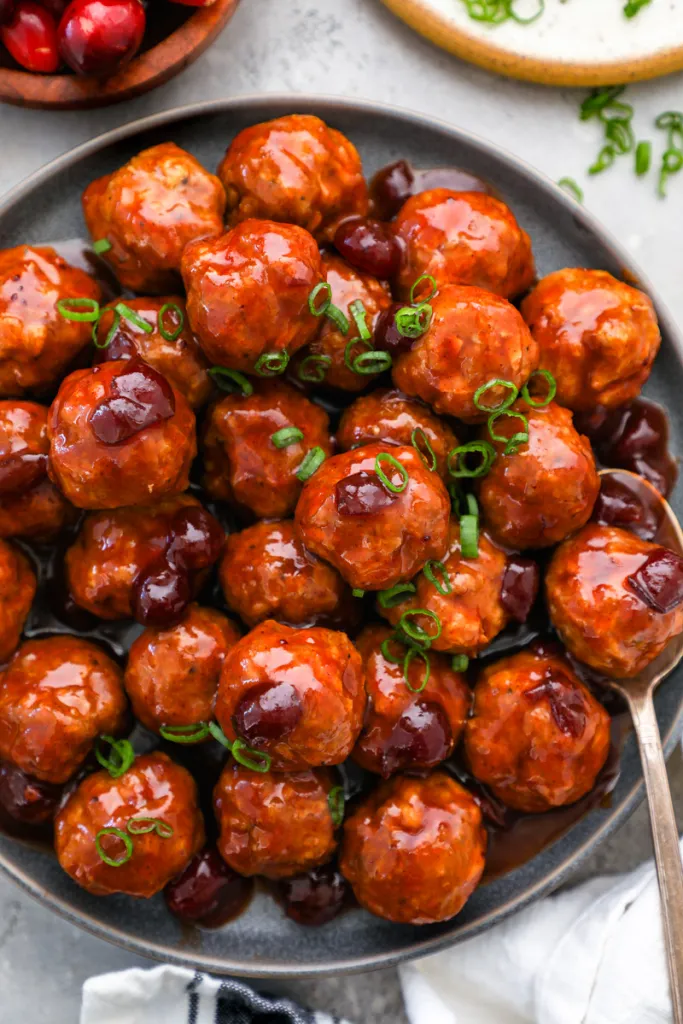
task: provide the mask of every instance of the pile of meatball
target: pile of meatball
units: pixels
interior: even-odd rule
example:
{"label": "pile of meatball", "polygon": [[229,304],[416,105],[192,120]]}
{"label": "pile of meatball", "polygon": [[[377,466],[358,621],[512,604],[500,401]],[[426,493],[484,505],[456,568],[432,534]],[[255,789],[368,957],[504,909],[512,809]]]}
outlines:
{"label": "pile of meatball", "polygon": [[[150,897],[218,857],[228,874],[310,882],[332,861],[362,907],[391,921],[421,925],[458,914],[485,872],[487,837],[482,791],[516,812],[540,814],[578,801],[592,790],[610,749],[610,715],[576,668],[622,679],[641,671],[683,627],[678,557],[619,521],[619,503],[602,500],[594,453],[572,414],[614,409],[635,398],[649,374],[661,340],[652,303],[642,292],[599,269],[559,269],[537,282],[530,240],[507,205],[486,191],[427,190],[413,194],[410,169],[402,162],[382,172],[369,190],[353,143],[314,116],[292,115],[247,128],[231,142],[215,176],[171,141],[145,150],[85,189],[82,208],[94,251],[116,277],[121,293],[105,303],[98,280],[45,246],[22,245],[0,252],[0,793],[20,790],[25,821],[54,820],[54,844],[61,868],[88,893]],[[98,641],[66,629],[21,640],[37,587],[34,553],[57,549],[69,602],[97,623],[139,624],[123,666]],[[555,636],[501,657],[486,652],[505,627],[517,627],[545,600]],[[223,758],[207,814],[182,753],[209,745]],[[366,772],[362,793],[353,796],[339,767],[350,760]],[[455,752],[476,785],[464,786],[449,766]],[[136,755],[127,738],[136,731],[158,739]]]}

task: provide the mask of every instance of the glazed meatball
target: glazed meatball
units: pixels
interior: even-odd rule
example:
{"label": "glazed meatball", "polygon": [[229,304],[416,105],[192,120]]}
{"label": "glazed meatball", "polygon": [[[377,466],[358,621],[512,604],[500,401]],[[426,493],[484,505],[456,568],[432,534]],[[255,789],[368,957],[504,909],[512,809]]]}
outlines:
{"label": "glazed meatball", "polygon": [[470,691],[462,675],[453,671],[448,658],[430,651],[427,681],[424,661],[417,657],[408,663],[408,683],[405,678],[404,663],[388,660],[381,646],[387,640],[389,654],[402,650],[392,639],[392,632],[387,626],[367,626],[355,641],[364,663],[368,699],[363,728],[352,754],[354,760],[365,769],[387,778],[396,772],[417,771],[432,768],[450,756],[462,732],[470,704]]}
{"label": "glazed meatball", "polygon": [[214,790],[214,808],[220,832],[218,843],[219,852],[230,867],[243,876],[260,875],[273,879],[288,877],[304,872],[329,860],[336,846],[335,831],[328,796],[333,784],[331,774],[325,769],[283,773],[256,772],[230,761],[224,769]]}
{"label": "glazed meatball", "polygon": [[671,552],[619,528],[589,524],[559,547],[553,556],[546,575],[547,602],[552,621],[566,646],[575,657],[600,672],[615,678],[627,678],[637,674],[659,655],[673,637],[683,632],[683,604],[678,603],[678,581],[682,574],[681,560]]}
{"label": "glazed meatball", "polygon": [[226,653],[239,639],[240,633],[234,624],[217,610],[191,605],[181,623],[168,629],[147,629],[135,640],[130,649],[124,680],[124,685],[130,699],[135,717],[147,728],[158,734],[163,728],[166,738],[179,737],[177,742],[191,742],[188,738],[196,728],[212,719],[219,677]]}
{"label": "glazed meatball", "polygon": [[226,190],[230,225],[254,217],[297,224],[323,240],[332,238],[336,224],[347,216],[367,213],[368,195],[359,156],[353,144],[343,135],[315,116],[293,114],[243,129],[232,141],[218,169],[218,174]]}
{"label": "glazed meatball", "polygon": [[36,578],[28,559],[11,545],[0,539],[0,663],[5,662],[17,647],[22,631],[36,592]]}
{"label": "glazed meatball", "polygon": [[[287,516],[293,512],[303,486],[297,475],[307,453],[319,447],[327,457],[331,452],[328,416],[323,410],[283,381],[265,381],[258,384],[249,396],[235,395],[226,397],[214,406],[209,415],[203,443],[204,473],[203,486],[212,497],[249,511],[259,518],[275,518]],[[279,447],[281,440],[275,435],[287,428],[297,428],[304,437]]]}
{"label": "glazed meatball", "polygon": [[144,150],[115,172],[91,183],[83,194],[83,212],[90,235],[95,241],[106,240],[111,247],[102,256],[112,268],[122,286],[137,292],[157,294],[177,290],[182,252],[186,245],[196,239],[216,236],[222,233],[225,194],[220,181],[205,170],[191,154],[169,142]]}
{"label": "glazed meatball", "polygon": [[101,295],[99,285],[84,271],[71,266],[50,247],[19,246],[11,249],[0,250],[0,397],[22,396],[28,392],[40,392],[55,387],[73,360],[90,341],[91,324],[65,318],[57,309],[59,300],[82,298],[99,301]]}
{"label": "glazed meatball", "polygon": [[491,195],[481,192],[455,192],[445,188],[436,188],[413,196],[403,205],[394,223],[397,237],[403,246],[403,260],[397,283],[401,298],[409,300],[412,286],[424,274],[431,275],[439,285],[448,284],[472,285],[508,299],[525,292],[532,284],[535,272],[530,240],[506,205]]}
{"label": "glazed meatball", "polygon": [[446,473],[446,461],[449,452],[458,445],[458,441],[450,426],[443,420],[434,415],[421,401],[408,397],[397,390],[379,389],[358,398],[343,412],[335,440],[340,450],[346,451],[378,441],[404,446],[414,444],[425,457],[428,464],[432,462],[425,439],[434,454],[437,470],[443,477]]}
{"label": "glazed meatball", "polygon": [[319,321],[309,308],[309,296],[322,279],[320,254],[314,239],[307,231],[294,225],[249,219],[217,238],[197,241],[187,246],[182,258],[182,273],[187,293],[187,310],[191,326],[209,361],[235,370],[266,375],[271,364],[261,362],[262,357],[285,359],[311,340],[319,329]]}
{"label": "glazed meatball", "polygon": [[[204,842],[204,824],[197,802],[197,787],[190,773],[161,752],[137,757],[131,768],[118,778],[113,778],[105,771],[99,771],[85,778],[70,796],[57,817],[55,825],[55,846],[59,864],[78,885],[94,895],[119,893],[146,898],[153,896],[182,871]],[[113,863],[103,861],[100,851]]]}
{"label": "glazed meatball", "polygon": [[465,750],[471,772],[508,806],[521,811],[534,813],[573,803],[591,790],[608,754],[610,743],[610,716],[580,681],[564,658],[526,650],[489,665],[480,675],[474,691],[474,712],[465,727]]}
{"label": "glazed meatball", "polygon": [[[590,442],[573,428],[571,412],[552,402],[545,408],[531,408],[521,399],[509,411],[524,414],[528,422],[529,442],[518,447],[514,453],[503,455],[506,442],[494,442],[497,458],[479,486],[479,500],[490,532],[498,542],[515,549],[548,547],[558,543],[584,525],[590,517],[599,489],[599,481]],[[511,417],[499,419],[495,427],[496,434],[510,438],[520,427],[520,421]],[[481,436],[490,442],[489,432],[485,431]]]}
{"label": "glazed meatball", "polygon": [[378,374],[359,373],[348,367],[355,359],[372,348],[372,341],[365,343],[359,340],[349,349],[347,361],[346,347],[353,338],[359,338],[359,332],[353,317],[352,304],[359,301],[364,305],[366,326],[372,334],[380,314],[392,304],[389,288],[375,278],[352,267],[338,256],[328,253],[323,256],[323,272],[331,289],[331,302],[341,310],[347,318],[350,326],[345,334],[333,320],[326,316],[321,317],[320,333],[297,357],[293,370],[297,375],[304,363],[304,380],[310,356],[324,367],[324,383],[331,387],[353,392],[362,391]]}
{"label": "glazed meatball", "polygon": [[364,677],[360,656],[345,634],[322,628],[294,629],[269,620],[254,628],[229,651],[223,664],[215,710],[216,718],[229,740],[239,738],[252,748],[271,757],[273,770],[283,771],[338,764],[348,757],[360,731],[365,703]]}
{"label": "glazed meatball", "polygon": [[437,771],[423,779],[398,777],[381,784],[345,822],[340,865],[343,874],[351,884],[356,898],[362,907],[377,915],[398,923],[418,925],[445,921],[459,912],[476,887],[483,872],[486,841],[480,810],[471,794],[445,773]]}
{"label": "glazed meatball", "polygon": [[50,476],[76,508],[107,509],[155,502],[185,490],[189,482],[189,469],[196,452],[195,417],[182,394],[151,366],[135,359],[107,362],[88,370],[78,370],[65,379],[51,407],[48,419],[48,435],[50,442]]}
{"label": "glazed meatball", "polygon": [[429,559],[441,559],[446,549],[450,503],[448,494],[438,474],[429,471],[414,448],[374,444],[330,458],[305,485],[295,511],[295,522],[306,547],[332,564],[352,587],[367,590],[379,590],[411,578]]}
{"label": "glazed meatball", "polygon": [[[461,551],[459,521],[455,517],[450,521],[447,552],[442,560],[447,580],[446,584],[437,570],[434,574],[440,589],[423,572],[413,580],[415,591],[399,603],[389,607],[378,606],[379,612],[393,625],[397,625],[405,613],[411,613],[408,622],[432,635],[431,646],[433,650],[464,654],[470,657],[485,648],[508,623],[509,616],[502,599],[502,593],[507,564],[506,554],[483,531],[479,533],[477,558],[464,558]],[[438,618],[438,628],[435,619],[414,613],[416,609],[426,609]]]}
{"label": "glazed meatball", "polygon": [[187,322],[184,300],[178,296],[173,295],[157,298],[140,298],[126,299],[124,305],[152,329],[146,330],[128,317],[119,315],[114,308],[121,300],[110,303],[103,311],[97,326],[98,345],[102,346],[96,350],[95,363],[138,357],[158,371],[184,396],[191,407],[196,409],[206,403],[213,393],[213,386],[208,373],[208,364]]}
{"label": "glazed meatball", "polygon": [[293,520],[261,522],[228,537],[219,569],[220,581],[227,604],[250,628],[269,618],[293,626],[323,625],[338,628],[349,627],[357,622],[360,606],[336,570],[307,551],[296,532]]}
{"label": "glazed meatball", "polygon": [[541,280],[522,304],[522,313],[538,345],[540,365],[554,374],[557,384],[557,402],[575,411],[592,411],[598,404],[612,408],[621,405],[637,396],[649,375],[660,344],[660,333],[652,302],[644,293],[616,279],[606,271],[569,268],[552,273]]}
{"label": "glazed meatball", "polygon": [[0,756],[36,778],[52,783],[64,783],[75,773],[91,750],[99,734],[117,734],[126,725],[127,705],[120,669],[97,645],[73,636],[63,636],[27,641],[16,652],[0,680]]}
{"label": "glazed meatball", "polygon": [[[479,388],[497,378],[513,382],[519,389],[538,366],[538,348],[519,312],[507,300],[478,288],[445,284],[431,301],[433,315],[427,331],[413,343],[412,348],[395,359],[392,374],[395,385],[407,394],[417,396],[430,404],[437,413],[455,416],[467,422],[482,422],[488,415],[475,405],[474,396]],[[492,393],[484,395],[482,401],[493,407],[499,398],[492,388]]]}

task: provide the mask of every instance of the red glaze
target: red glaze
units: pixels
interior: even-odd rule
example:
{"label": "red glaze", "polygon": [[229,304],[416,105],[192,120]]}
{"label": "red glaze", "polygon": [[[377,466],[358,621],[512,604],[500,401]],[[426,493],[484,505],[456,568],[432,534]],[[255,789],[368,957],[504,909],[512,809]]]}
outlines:
{"label": "red glaze", "polygon": [[354,217],[343,222],[337,229],[334,236],[334,246],[343,258],[355,268],[381,279],[390,279],[398,272],[400,261],[401,251],[390,226],[372,218]]}
{"label": "red glaze", "polygon": [[[469,689],[462,675],[452,671],[447,657],[430,652],[430,674],[426,685],[418,694],[409,690],[404,677],[403,664],[396,664],[386,659],[381,650],[382,642],[392,636],[392,630],[383,625],[367,626],[355,641],[364,663],[368,701],[363,728],[352,754],[354,760],[364,768],[386,778],[398,772],[418,771],[432,768],[450,756],[462,732],[471,701]],[[421,658],[414,658],[409,667],[409,680],[414,690],[419,690],[424,679],[425,665]],[[392,642],[390,652],[401,652],[401,645]]]}
{"label": "red glaze", "polygon": [[475,888],[483,872],[486,838],[480,810],[471,794],[445,773],[437,771],[422,780],[398,776],[380,785],[345,822],[340,862],[341,871],[351,884],[358,902],[369,911],[396,923],[425,924],[448,920],[460,911]]}
{"label": "red glaze", "polygon": [[557,382],[557,402],[576,411],[592,411],[596,405],[619,406],[637,396],[648,377],[660,344],[660,334],[654,309],[650,300],[644,293],[599,270],[565,269],[553,273],[542,279],[522,304],[522,313],[539,347],[540,366],[552,372]]}
{"label": "red glaze", "polygon": [[643,503],[639,482],[631,482],[626,478],[619,478],[612,475],[607,475],[600,478],[600,491],[593,510],[592,520],[602,525],[613,526],[628,530],[645,540],[654,540],[661,523],[661,506],[658,510],[653,503]]}
{"label": "red glaze", "polygon": [[[424,399],[437,413],[455,416],[468,422],[484,422],[488,416],[474,405],[474,394],[483,385],[496,378],[511,381],[520,388],[538,366],[538,348],[518,311],[506,300],[479,288],[443,284],[436,296],[429,301],[434,313],[428,330],[414,342],[410,351],[395,359],[392,375],[395,385],[406,393]],[[494,406],[498,396],[487,393],[483,401]]]}
{"label": "red glaze", "polygon": [[409,337],[400,333],[396,323],[396,314],[405,308],[405,303],[393,303],[381,314],[376,323],[374,334],[374,344],[376,349],[388,351],[394,357],[410,351],[415,339]]}
{"label": "red glaze", "polygon": [[5,662],[17,647],[26,618],[30,610],[36,590],[36,577],[29,561],[20,551],[4,541],[0,540],[0,663]]}
{"label": "red glaze", "polygon": [[525,812],[536,813],[573,803],[591,790],[609,752],[610,740],[610,717],[561,657],[523,651],[488,666],[481,674],[474,690],[474,714],[465,725],[465,751],[472,773],[508,806]]}
{"label": "red glaze", "polygon": [[187,488],[190,464],[196,453],[195,417],[183,396],[155,371],[141,363],[131,364],[129,360],[117,360],[71,374],[63,382],[51,407],[48,420],[48,436],[50,440],[50,476],[70,501],[79,508],[99,509],[152,503],[180,492]]}
{"label": "red glaze", "polygon": [[258,740],[258,749],[271,755],[273,769],[279,771],[303,769],[312,766],[339,764],[348,756],[360,731],[365,703],[361,658],[345,634],[321,628],[292,629],[271,620],[257,626],[229,651],[223,665],[215,711],[219,723],[230,741],[241,735],[251,747]]}
{"label": "red glaze", "polygon": [[370,183],[371,210],[385,221],[395,217],[409,198],[422,192],[440,188],[445,188],[456,192],[491,191],[485,181],[457,167],[441,167],[422,169],[416,169],[404,160],[399,160],[381,169],[375,174]]}
{"label": "red glaze", "polygon": [[59,48],[62,59],[75,71],[84,75],[93,75],[103,78],[123,68],[137,54],[142,42],[146,25],[145,10],[140,0],[71,0],[59,23]]}
{"label": "red glaze", "polygon": [[350,215],[366,213],[368,204],[367,187],[363,177],[360,158],[353,144],[343,135],[314,116],[293,114],[246,128],[234,138],[218,168],[218,174],[225,187],[228,199],[229,223],[233,225],[248,218],[256,217],[299,225],[321,239],[332,239],[337,223]]}
{"label": "red glaze", "polygon": [[546,575],[547,602],[552,621],[566,646],[573,655],[598,671],[615,678],[627,678],[641,671],[660,653],[671,639],[683,632],[683,605],[663,613],[655,611],[629,584],[629,578],[642,571],[650,556],[662,548],[617,528],[590,524],[565,542],[555,552]]}
{"label": "red glaze", "polygon": [[11,55],[22,67],[31,72],[54,73],[58,69],[60,62],[58,47],[57,27],[53,15],[43,6],[33,0],[20,0],[12,9],[10,16],[5,16],[5,12],[0,11],[0,39]]}
{"label": "red glaze", "polygon": [[650,553],[646,560],[633,575],[627,577],[627,581],[632,588],[641,597],[657,612],[665,613],[671,611],[683,602],[683,558],[674,552],[664,548],[658,548]]}
{"label": "red glaze", "polygon": [[186,245],[194,239],[220,235],[223,229],[224,191],[218,179],[206,171],[193,156],[172,143],[168,142],[143,151],[114,173],[93,181],[83,193],[83,207],[86,224],[93,240],[107,239],[112,247],[101,257],[108,262],[122,286],[141,293],[165,294],[178,288],[181,256]]}
{"label": "red glaze", "polygon": [[[430,559],[441,559],[446,549],[450,500],[439,475],[429,471],[414,448],[372,444],[328,459],[305,485],[295,512],[295,522],[306,547],[332,564],[352,587],[367,590],[379,590],[411,578]],[[403,466],[408,475],[407,485],[399,494],[392,494],[388,504],[383,500],[372,501],[371,507],[380,509],[366,514],[345,514],[338,505],[340,484],[344,494],[359,472],[371,474],[372,491],[377,497],[380,493],[375,477],[376,457],[387,452]],[[390,479],[400,486],[399,474],[388,461],[380,465]]]}
{"label": "red glaze", "polygon": [[26,641],[18,650],[4,673],[0,690],[0,756],[40,780],[57,784],[66,782],[78,769],[89,753],[100,734],[116,735],[125,726],[127,707],[120,669],[98,646],[78,638],[64,635],[47,639]]}
{"label": "red glaze", "polygon": [[266,220],[248,219],[219,237],[199,239],[185,247],[182,259],[182,273],[187,295],[187,310],[191,326],[207,358],[217,365],[252,373],[261,355],[286,352],[290,356],[314,337],[320,324],[309,308],[309,295],[322,278],[320,256],[314,238],[302,228]]}
{"label": "red glaze", "polygon": [[526,621],[537,598],[540,582],[540,570],[538,564],[530,558],[525,558],[514,555],[508,558],[503,578],[501,590],[501,602],[505,611],[512,620],[521,623]]}
{"label": "red glaze", "polygon": [[170,912],[183,921],[210,928],[221,926],[235,917],[244,909],[252,894],[252,884],[232,870],[221,857],[215,847],[205,847],[190,862],[182,873],[165,887],[164,897]]}
{"label": "red glaze", "polygon": [[[119,893],[148,898],[158,892],[182,871],[204,843],[204,824],[197,803],[197,789],[192,775],[161,752],[138,757],[131,768],[120,778],[114,779],[105,771],[99,771],[85,778],[73,792],[57,817],[55,827],[55,848],[60,865],[75,882],[93,895]],[[160,819],[174,830],[172,835],[165,839],[155,831],[131,836],[133,851],[129,860],[120,867],[110,866],[101,860],[95,845],[96,836],[103,829],[113,827],[125,832],[130,819],[139,817]],[[115,834],[100,838],[102,850],[113,859],[120,859],[125,853],[124,843]]]}
{"label": "red glaze", "polygon": [[331,857],[336,846],[335,828],[327,798],[333,784],[331,773],[324,769],[285,773],[258,773],[233,762],[227,763],[214,790],[214,808],[219,827],[218,849],[224,860],[235,870],[244,876],[259,875],[274,879],[292,876],[324,863]]}
{"label": "red glaze", "polygon": [[304,926],[322,926],[337,917],[348,901],[349,893],[348,885],[334,863],[312,868],[305,874],[282,880],[278,883],[277,890],[287,915],[298,924]]}

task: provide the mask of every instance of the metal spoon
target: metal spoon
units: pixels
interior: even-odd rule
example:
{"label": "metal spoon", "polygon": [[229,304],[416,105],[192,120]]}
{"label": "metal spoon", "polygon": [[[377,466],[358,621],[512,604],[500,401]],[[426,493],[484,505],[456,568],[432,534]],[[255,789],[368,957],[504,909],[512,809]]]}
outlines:
{"label": "metal spoon", "polygon": [[[637,676],[622,680],[609,680],[610,685],[624,697],[629,707],[638,741],[647,795],[664,923],[664,931],[669,967],[674,1020],[676,1024],[683,1024],[683,867],[680,854],[678,832],[658,725],[653,702],[653,694],[656,687],[678,664],[683,656],[683,634],[671,640],[663,652]],[[683,556],[683,530],[671,508],[656,489],[641,477],[624,470],[606,469],[600,474],[620,478],[641,497],[645,506],[661,510],[660,524],[655,540]]]}

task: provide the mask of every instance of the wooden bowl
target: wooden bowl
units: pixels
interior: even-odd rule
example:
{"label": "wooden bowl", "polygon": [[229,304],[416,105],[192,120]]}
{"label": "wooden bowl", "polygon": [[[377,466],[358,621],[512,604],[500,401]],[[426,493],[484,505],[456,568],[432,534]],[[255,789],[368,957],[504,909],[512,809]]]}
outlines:
{"label": "wooden bowl", "polygon": [[216,0],[211,6],[194,9],[187,6],[189,14],[185,21],[162,40],[139,54],[118,73],[104,80],[67,73],[47,75],[0,67],[0,100],[15,105],[41,109],[72,110],[110,105],[138,96],[166,82],[196,60],[213,41],[230,19],[238,6],[239,0]]}

